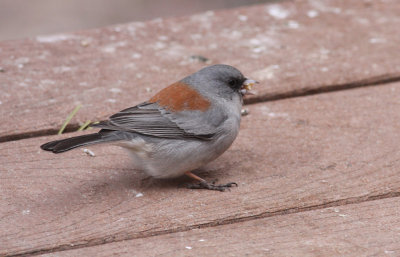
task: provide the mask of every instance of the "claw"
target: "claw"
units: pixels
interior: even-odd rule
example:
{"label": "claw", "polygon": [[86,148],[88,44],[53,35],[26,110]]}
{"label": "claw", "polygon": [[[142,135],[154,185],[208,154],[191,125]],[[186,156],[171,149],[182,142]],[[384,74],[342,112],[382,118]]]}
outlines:
{"label": "claw", "polygon": [[205,182],[201,182],[197,184],[189,184],[188,183],[187,188],[192,189],[205,189],[218,191],[223,192],[227,189],[231,188],[233,186],[238,186],[238,184],[234,182],[232,182],[225,184],[215,185],[215,181],[214,181],[210,183]]}

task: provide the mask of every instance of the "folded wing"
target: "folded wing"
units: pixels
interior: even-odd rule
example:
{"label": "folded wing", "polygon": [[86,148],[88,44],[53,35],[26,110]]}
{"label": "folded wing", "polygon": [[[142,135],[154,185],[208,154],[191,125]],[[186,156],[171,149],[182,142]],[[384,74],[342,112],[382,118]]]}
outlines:
{"label": "folded wing", "polygon": [[136,106],[123,110],[111,116],[108,120],[92,125],[92,127],[96,127],[108,130],[131,132],[154,137],[176,139],[189,138],[193,138],[205,140],[209,140],[218,132],[217,127],[226,118],[219,114],[219,118],[214,115],[213,119],[207,119],[208,115],[203,115],[185,111],[177,113],[171,113],[158,105],[158,103],[150,103],[146,102]]}

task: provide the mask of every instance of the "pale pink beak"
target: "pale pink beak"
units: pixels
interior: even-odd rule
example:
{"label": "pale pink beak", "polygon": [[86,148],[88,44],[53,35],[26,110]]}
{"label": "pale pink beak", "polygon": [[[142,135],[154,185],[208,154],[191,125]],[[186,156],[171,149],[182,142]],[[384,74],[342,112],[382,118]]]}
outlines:
{"label": "pale pink beak", "polygon": [[255,85],[253,84],[257,84],[260,82],[250,79],[246,79],[243,84],[241,89],[240,90],[241,94],[244,95],[255,95],[254,92],[251,92],[252,88]]}

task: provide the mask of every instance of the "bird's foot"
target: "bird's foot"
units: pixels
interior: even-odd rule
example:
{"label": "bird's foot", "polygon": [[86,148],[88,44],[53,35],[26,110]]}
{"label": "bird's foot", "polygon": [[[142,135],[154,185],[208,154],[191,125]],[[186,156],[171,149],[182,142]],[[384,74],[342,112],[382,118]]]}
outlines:
{"label": "bird's foot", "polygon": [[223,184],[215,185],[215,181],[214,181],[210,183],[203,181],[200,182],[195,184],[189,184],[188,183],[187,188],[192,189],[201,189],[214,190],[222,192],[228,189],[228,191],[231,187],[236,186],[237,188],[238,184],[234,182],[226,183],[228,184]]}

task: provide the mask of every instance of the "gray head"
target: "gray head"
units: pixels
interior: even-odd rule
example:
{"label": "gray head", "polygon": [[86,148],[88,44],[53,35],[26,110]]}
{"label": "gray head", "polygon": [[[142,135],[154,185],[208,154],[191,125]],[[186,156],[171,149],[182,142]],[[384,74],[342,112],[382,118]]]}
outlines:
{"label": "gray head", "polygon": [[182,80],[184,83],[189,84],[197,89],[201,93],[204,95],[216,94],[221,97],[228,99],[232,99],[235,94],[239,95],[240,97],[246,93],[246,90],[243,91],[246,81],[249,81],[239,70],[231,66],[222,64],[217,64],[210,66],[206,67],[191,75],[187,77]]}

